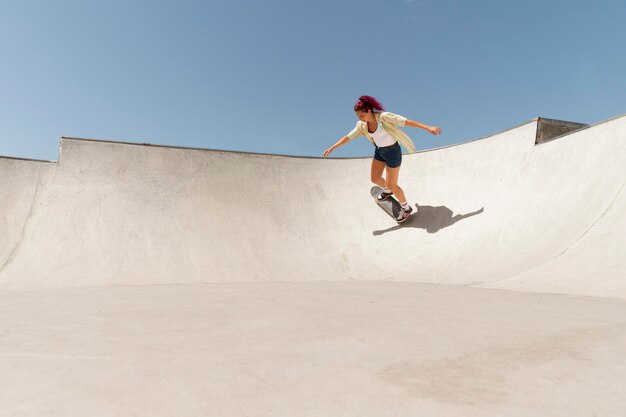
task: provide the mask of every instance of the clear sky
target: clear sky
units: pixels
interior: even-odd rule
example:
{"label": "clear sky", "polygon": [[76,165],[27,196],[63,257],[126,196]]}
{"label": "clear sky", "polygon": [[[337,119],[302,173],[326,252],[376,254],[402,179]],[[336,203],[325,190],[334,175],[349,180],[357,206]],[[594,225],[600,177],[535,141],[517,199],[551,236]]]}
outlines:
{"label": "clear sky", "polygon": [[[362,93],[377,97],[390,111],[444,129],[438,138],[420,130],[408,129],[419,150],[476,139],[516,126],[538,116],[593,124],[626,112],[626,1],[502,0],[255,0],[221,1],[107,0],[0,0],[0,156],[57,160],[59,136],[66,136],[242,151],[317,156],[351,130],[357,121],[351,107]],[[331,154],[339,157],[372,156],[371,144],[362,137]]]}

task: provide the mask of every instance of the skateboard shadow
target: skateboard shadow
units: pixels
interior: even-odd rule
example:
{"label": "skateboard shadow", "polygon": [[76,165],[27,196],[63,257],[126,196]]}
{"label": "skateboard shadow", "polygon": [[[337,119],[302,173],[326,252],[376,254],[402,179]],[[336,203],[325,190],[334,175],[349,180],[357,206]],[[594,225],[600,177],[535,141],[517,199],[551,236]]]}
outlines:
{"label": "skateboard shadow", "polygon": [[411,227],[423,229],[430,233],[436,233],[442,229],[451,226],[464,219],[480,214],[484,212],[484,207],[474,212],[462,215],[460,214],[453,216],[453,211],[447,207],[443,206],[436,207],[430,206],[416,206],[418,210],[407,220],[403,223],[388,229],[374,231],[373,235],[377,236],[403,228]]}

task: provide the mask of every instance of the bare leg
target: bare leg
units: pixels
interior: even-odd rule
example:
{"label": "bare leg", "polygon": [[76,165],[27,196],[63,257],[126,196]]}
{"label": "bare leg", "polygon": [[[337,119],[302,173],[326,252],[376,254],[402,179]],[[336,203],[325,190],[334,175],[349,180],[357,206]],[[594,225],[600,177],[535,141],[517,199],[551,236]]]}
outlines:
{"label": "bare leg", "polygon": [[385,162],[382,162],[372,158],[371,173],[371,181],[375,184],[383,188],[383,189],[387,188],[387,184],[386,180],[382,176],[383,172],[386,166]]}
{"label": "bare leg", "polygon": [[401,187],[397,185],[400,169],[400,167],[395,168],[391,168],[387,167],[386,170],[386,181],[389,188],[396,196],[400,203],[406,203],[406,197]]}

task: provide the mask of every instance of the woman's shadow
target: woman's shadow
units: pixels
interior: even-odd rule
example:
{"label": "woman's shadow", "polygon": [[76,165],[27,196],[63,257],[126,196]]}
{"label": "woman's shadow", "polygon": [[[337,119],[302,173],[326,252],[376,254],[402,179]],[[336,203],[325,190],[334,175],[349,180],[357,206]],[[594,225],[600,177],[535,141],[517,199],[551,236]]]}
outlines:
{"label": "woman's shadow", "polygon": [[431,206],[418,206],[416,203],[417,211],[411,217],[402,224],[383,230],[374,231],[373,234],[377,236],[403,228],[410,227],[424,229],[429,233],[435,233],[460,221],[469,217],[484,213],[484,207],[474,212],[462,215],[458,214],[454,216],[452,210],[444,206],[435,207]]}

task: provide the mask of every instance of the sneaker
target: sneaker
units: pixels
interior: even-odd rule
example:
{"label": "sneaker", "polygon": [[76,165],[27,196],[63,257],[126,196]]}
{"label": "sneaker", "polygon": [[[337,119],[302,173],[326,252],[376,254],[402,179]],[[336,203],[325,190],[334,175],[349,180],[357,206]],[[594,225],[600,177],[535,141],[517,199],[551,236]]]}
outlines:
{"label": "sneaker", "polygon": [[399,213],[397,218],[396,219],[398,223],[401,223],[407,220],[410,216],[413,210],[411,206],[410,205],[408,209],[401,208],[400,213]]}
{"label": "sneaker", "polygon": [[383,201],[387,199],[388,198],[394,194],[392,192],[388,192],[382,191],[380,195],[376,198],[378,198],[378,201]]}

